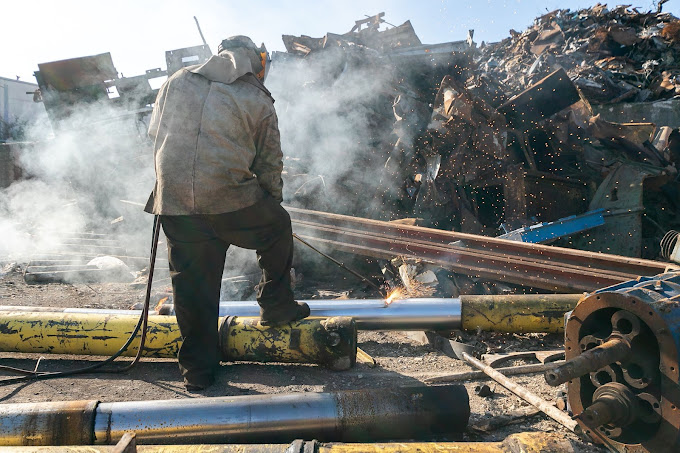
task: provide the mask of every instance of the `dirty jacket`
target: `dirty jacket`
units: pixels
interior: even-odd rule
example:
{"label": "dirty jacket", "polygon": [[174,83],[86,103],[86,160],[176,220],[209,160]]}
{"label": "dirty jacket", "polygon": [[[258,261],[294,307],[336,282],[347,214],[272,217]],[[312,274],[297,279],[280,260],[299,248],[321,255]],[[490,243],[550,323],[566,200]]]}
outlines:
{"label": "dirty jacket", "polygon": [[218,214],[234,211],[251,206],[269,194],[278,201],[282,201],[282,156],[277,119],[271,95],[253,74],[252,67],[245,50],[238,49],[231,52],[226,51],[202,64],[181,69],[170,77],[159,91],[150,121],[149,134],[154,143],[156,183],[145,209],[149,213],[167,215]]}

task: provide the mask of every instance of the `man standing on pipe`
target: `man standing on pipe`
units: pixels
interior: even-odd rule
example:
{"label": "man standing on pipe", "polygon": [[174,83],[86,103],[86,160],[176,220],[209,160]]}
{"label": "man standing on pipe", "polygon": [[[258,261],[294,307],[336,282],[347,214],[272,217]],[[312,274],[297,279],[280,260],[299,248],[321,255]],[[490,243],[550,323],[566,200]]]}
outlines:
{"label": "man standing on pipe", "polygon": [[222,41],[218,48],[218,54],[202,64],[183,68],[171,76],[160,89],[150,121],[149,134],[154,141],[156,183],[145,210],[159,216],[166,237],[176,314],[183,340],[178,356],[179,366],[188,391],[202,390],[212,384],[219,361],[217,326],[221,280],[227,248],[232,244],[243,248],[256,250],[262,274],[257,293],[262,325],[278,325],[305,318],[311,313],[307,304],[295,302],[289,276],[294,252],[290,217],[282,206],[282,155],[277,118],[271,94],[263,84],[270,62],[266,48],[256,46],[249,37],[235,36]]}

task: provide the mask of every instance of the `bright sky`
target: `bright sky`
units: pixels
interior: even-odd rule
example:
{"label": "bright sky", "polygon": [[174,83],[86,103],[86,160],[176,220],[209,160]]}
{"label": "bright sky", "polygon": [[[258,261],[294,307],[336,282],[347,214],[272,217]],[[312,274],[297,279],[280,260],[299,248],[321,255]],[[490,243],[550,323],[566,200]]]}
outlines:
{"label": "bright sky", "polygon": [[[89,0],[12,0],[0,3],[0,42],[3,46],[0,61],[0,76],[11,78],[19,75],[23,81],[36,82],[33,74],[39,63],[110,52],[118,72],[126,76],[143,74],[145,70],[159,67],[165,69],[165,51],[202,44],[193,17],[197,16],[206,39],[214,53],[222,38],[238,34],[249,35],[256,43],[265,42],[269,50],[284,50],[280,35],[285,34],[321,37],[327,32],[342,33],[349,31],[356,20],[385,11],[387,22],[398,25],[410,19],[423,44],[464,40],[468,29],[475,29],[475,41],[493,42],[507,37],[510,27],[520,31],[530,25],[535,17],[558,8],[577,9],[593,5],[597,1],[569,0],[391,0],[346,0],[340,1],[318,0],[252,0],[240,1],[214,0],[119,0],[112,2]],[[663,9],[680,17],[680,0],[670,0]],[[634,5],[645,11],[653,8],[653,0],[639,0]]]}

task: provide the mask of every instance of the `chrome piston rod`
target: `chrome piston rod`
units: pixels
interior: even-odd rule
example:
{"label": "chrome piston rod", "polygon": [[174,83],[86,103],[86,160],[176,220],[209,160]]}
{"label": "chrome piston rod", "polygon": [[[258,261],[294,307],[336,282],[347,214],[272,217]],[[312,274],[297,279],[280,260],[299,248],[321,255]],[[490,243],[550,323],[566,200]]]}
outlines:
{"label": "chrome piston rod", "polygon": [[[461,317],[461,303],[459,298],[413,298],[409,299],[396,300],[388,304],[383,299],[347,300],[304,300],[310,307],[312,316],[324,317],[333,316],[343,316],[352,317],[357,324],[357,328],[363,330],[445,330],[460,329],[462,324]],[[257,302],[252,301],[220,302],[220,316],[235,316],[248,317],[259,316],[260,308]]]}
{"label": "chrome piston rod", "polygon": [[[358,329],[369,330],[448,330],[461,328],[461,303],[459,298],[415,298],[392,301],[389,305],[382,299],[326,300],[304,300],[310,307],[312,317],[326,317],[347,316],[355,319]],[[36,307],[24,306],[0,306],[0,311],[28,311],[125,315],[139,315],[141,310]],[[219,316],[260,317],[260,308],[256,301],[220,301]],[[150,312],[150,314],[175,315],[173,304],[165,304],[157,311]]]}
{"label": "chrome piston rod", "polygon": [[386,439],[421,439],[437,434],[460,432],[466,428],[470,412],[467,392],[463,386],[383,388],[323,393],[299,393],[172,400],[101,403],[95,401],[0,404],[0,445],[28,445],[53,445],[114,444],[127,432],[135,432],[137,443],[144,444],[287,442],[299,438],[356,442]]}

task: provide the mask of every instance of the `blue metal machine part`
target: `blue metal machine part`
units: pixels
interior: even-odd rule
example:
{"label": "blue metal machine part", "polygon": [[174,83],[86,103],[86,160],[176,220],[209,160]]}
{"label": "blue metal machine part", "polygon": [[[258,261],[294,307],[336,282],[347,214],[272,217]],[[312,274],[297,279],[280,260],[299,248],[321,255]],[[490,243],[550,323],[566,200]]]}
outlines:
{"label": "blue metal machine part", "polygon": [[499,236],[499,238],[528,243],[546,243],[559,238],[585,231],[604,224],[604,219],[605,209],[598,209],[579,215],[575,215],[559,219],[552,222],[545,222],[514,230]]}
{"label": "blue metal machine part", "polygon": [[680,387],[679,383],[680,319],[680,272],[669,272],[652,277],[643,277],[599,290],[585,296],[567,318],[565,333],[565,346],[566,364],[546,372],[546,379],[551,386],[568,382],[568,395],[570,406],[584,434],[616,451],[629,453],[640,452],[680,452]]}

